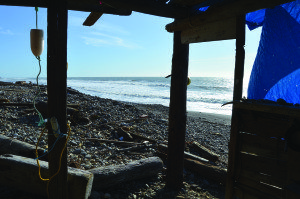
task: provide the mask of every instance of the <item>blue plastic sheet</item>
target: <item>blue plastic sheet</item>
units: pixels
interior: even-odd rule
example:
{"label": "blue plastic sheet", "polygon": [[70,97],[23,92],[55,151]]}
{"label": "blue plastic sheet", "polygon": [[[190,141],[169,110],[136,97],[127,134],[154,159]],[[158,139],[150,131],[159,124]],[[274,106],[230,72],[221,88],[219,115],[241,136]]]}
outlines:
{"label": "blue plastic sheet", "polygon": [[255,12],[247,15],[247,21],[251,22],[250,27],[255,29],[255,23],[263,25],[260,42],[257,54],[251,74],[248,89],[248,99],[267,99],[275,101],[280,98],[285,100],[290,103],[300,103],[300,70],[300,19],[300,1],[290,3],[271,9],[267,9],[263,11],[257,11],[255,17]]}
{"label": "blue plastic sheet", "polygon": [[[249,29],[252,30],[263,25],[261,37],[257,54],[252,71],[248,87],[248,99],[267,99],[275,101],[280,98],[285,100],[290,103],[300,103],[300,0],[295,1],[278,6],[273,9],[264,9],[253,12],[246,15],[246,23]],[[205,12],[210,6],[221,3],[227,3],[234,0],[208,0],[192,8],[197,12]]]}

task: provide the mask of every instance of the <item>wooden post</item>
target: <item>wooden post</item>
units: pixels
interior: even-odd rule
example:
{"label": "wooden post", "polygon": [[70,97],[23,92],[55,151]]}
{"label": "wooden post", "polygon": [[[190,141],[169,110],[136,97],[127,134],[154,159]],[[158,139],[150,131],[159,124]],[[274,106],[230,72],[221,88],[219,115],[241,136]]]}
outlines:
{"label": "wooden post", "polygon": [[181,32],[177,31],[179,32],[174,32],[174,45],[173,49],[172,70],[170,96],[169,123],[168,147],[167,168],[167,176],[166,183],[167,187],[173,189],[177,189],[181,188],[183,181],[183,173],[184,151],[185,143],[186,121],[186,110],[187,88],[188,65],[189,55],[189,44],[181,44]]}
{"label": "wooden post", "polygon": [[[245,15],[238,15],[236,22],[236,59],[235,66],[234,85],[233,100],[240,100],[242,97],[243,81],[244,69],[245,49],[244,51],[245,39]],[[238,157],[237,142],[237,136],[239,129],[238,127],[239,123],[239,117],[233,104],[232,116],[231,127],[231,132],[229,146],[228,169],[227,169],[226,192],[225,199],[229,199],[233,198],[233,194],[234,178],[236,168],[235,161]]]}
{"label": "wooden post", "polygon": [[[68,13],[66,0],[50,0],[48,8],[48,27],[47,32],[48,36],[47,43],[47,71],[48,105],[48,112],[49,118],[56,117],[60,128],[60,132],[66,134],[67,132],[66,107],[67,68],[67,23]],[[49,129],[48,138],[48,147],[50,150],[55,143],[55,145],[49,154],[49,176],[53,176],[59,169],[59,173],[50,181],[48,190],[50,198],[61,199],[67,199],[67,175],[68,171],[67,166],[67,149],[65,149],[62,155],[61,164],[59,165],[60,161],[60,157],[66,141],[66,137],[65,136],[57,140],[52,131],[51,125],[48,125]]]}

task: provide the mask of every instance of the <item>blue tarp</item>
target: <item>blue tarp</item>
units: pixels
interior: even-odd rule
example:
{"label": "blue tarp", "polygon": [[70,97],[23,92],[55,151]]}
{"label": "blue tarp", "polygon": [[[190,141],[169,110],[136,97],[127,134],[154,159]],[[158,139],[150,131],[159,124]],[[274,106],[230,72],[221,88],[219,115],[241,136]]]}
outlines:
{"label": "blue tarp", "polygon": [[279,6],[278,6],[273,9],[266,9],[247,14],[246,20],[249,29],[253,29],[259,26],[263,25],[262,30],[261,37],[257,54],[252,70],[248,88],[248,99],[267,99],[275,101],[280,98],[283,99],[289,103],[300,103],[300,1],[298,0],[297,1]]}
{"label": "blue tarp", "polygon": [[[258,27],[263,26],[258,50],[251,74],[248,89],[248,99],[267,99],[275,101],[280,98],[289,103],[300,103],[300,0],[296,0],[296,1],[278,6],[273,9],[265,9],[246,14],[246,23],[249,29],[252,30]],[[218,3],[229,2],[233,0],[208,0],[194,7],[196,12],[204,12],[211,6]]]}

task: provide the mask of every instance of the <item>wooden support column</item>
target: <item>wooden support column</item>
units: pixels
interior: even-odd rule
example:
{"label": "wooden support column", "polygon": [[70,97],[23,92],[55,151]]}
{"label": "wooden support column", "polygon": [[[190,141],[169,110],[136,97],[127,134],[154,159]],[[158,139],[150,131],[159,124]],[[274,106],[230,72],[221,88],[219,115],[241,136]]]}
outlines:
{"label": "wooden support column", "polygon": [[[67,65],[67,23],[68,13],[66,0],[50,0],[48,8],[47,49],[47,72],[48,110],[49,118],[56,117],[60,128],[60,133],[67,134],[66,104],[67,71],[66,63]],[[50,150],[55,143],[55,145],[49,154],[49,176],[53,176],[59,169],[59,173],[49,182],[49,195],[51,199],[64,199],[68,198],[67,193],[67,175],[68,171],[67,166],[67,149],[62,153],[64,147],[66,140],[65,136],[57,140],[52,131],[51,125],[48,125],[49,129],[48,138],[48,147]],[[62,152],[61,164],[59,164],[61,154]]]}
{"label": "wooden support column", "polygon": [[234,83],[234,87],[233,100],[238,100],[242,99],[243,85],[244,68],[245,52],[244,48],[245,44],[245,15],[240,15],[237,17],[236,24],[236,55],[235,66]]}
{"label": "wooden support column", "polygon": [[[242,99],[243,83],[244,69],[245,49],[244,51],[245,39],[245,15],[238,15],[236,22],[236,56],[235,67],[234,82],[233,101]],[[225,198],[228,199],[234,198],[233,197],[234,178],[236,170],[236,161],[234,161],[238,158],[237,141],[237,136],[239,129],[239,118],[234,105],[233,106],[232,113],[231,128],[231,132],[229,146],[228,168],[227,170],[226,193]]]}
{"label": "wooden support column", "polygon": [[189,55],[189,44],[181,44],[181,32],[177,30],[174,34],[174,44],[173,49],[172,68],[170,100],[169,119],[168,151],[167,164],[167,175],[166,184],[168,188],[174,189],[178,189],[182,187],[183,179],[183,173],[184,151],[185,143],[186,121],[186,110],[187,88],[188,65]]}

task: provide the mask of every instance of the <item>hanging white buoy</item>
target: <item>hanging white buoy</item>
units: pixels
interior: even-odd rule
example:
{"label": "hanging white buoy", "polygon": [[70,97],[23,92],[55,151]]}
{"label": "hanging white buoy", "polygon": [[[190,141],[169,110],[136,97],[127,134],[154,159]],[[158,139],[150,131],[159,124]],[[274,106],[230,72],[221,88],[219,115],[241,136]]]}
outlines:
{"label": "hanging white buoy", "polygon": [[43,30],[39,29],[31,29],[30,33],[30,37],[31,49],[32,53],[36,56],[40,56],[42,54],[44,47],[44,34]]}

